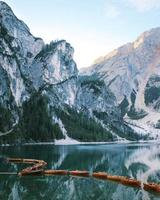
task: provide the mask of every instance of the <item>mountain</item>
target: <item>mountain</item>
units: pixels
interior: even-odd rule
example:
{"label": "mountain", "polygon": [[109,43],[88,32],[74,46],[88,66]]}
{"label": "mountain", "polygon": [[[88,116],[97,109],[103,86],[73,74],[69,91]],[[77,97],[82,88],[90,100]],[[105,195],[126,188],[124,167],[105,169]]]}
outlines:
{"label": "mountain", "polygon": [[[158,73],[152,75],[151,69],[158,71],[158,47],[159,28],[146,33],[133,44],[129,44],[122,47],[96,62],[92,67],[80,74],[73,58],[74,50],[72,46],[65,40],[55,41],[51,41],[50,44],[45,44],[43,40],[32,35],[27,25],[16,17],[10,7],[5,3],[0,0],[0,144],[7,144],[9,143],[18,144],[33,142],[77,143],[82,142],[102,142],[122,140],[131,140],[131,141],[154,138],[150,131],[146,131],[137,124],[133,125],[133,121],[140,122],[136,119],[145,119],[149,116],[147,108],[153,116],[153,112],[159,116],[159,79]],[[155,127],[159,131],[159,122],[157,117],[157,121]],[[144,103],[142,98],[146,98]],[[138,99],[142,99],[141,103]]]}
{"label": "mountain", "polygon": [[96,60],[93,66],[89,68],[82,71],[82,74],[93,75],[93,74],[105,82],[106,85],[116,97],[117,103],[121,106],[125,101],[125,108],[122,109],[124,121],[130,123],[132,127],[136,126],[135,130],[139,129],[140,132],[152,134],[155,137],[159,137],[160,129],[159,131],[160,113],[160,28],[156,28],[145,32],[137,38],[137,40],[132,43],[129,43],[113,51],[109,54]]}

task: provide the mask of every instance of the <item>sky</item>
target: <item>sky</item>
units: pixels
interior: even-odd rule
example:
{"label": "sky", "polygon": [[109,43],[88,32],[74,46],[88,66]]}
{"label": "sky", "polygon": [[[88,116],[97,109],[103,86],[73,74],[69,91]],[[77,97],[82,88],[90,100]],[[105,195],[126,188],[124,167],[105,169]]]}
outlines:
{"label": "sky", "polygon": [[160,25],[160,0],[23,0],[3,0],[10,5],[16,16],[25,22],[29,27],[32,34],[37,37],[40,37],[47,43],[53,40],[60,39],[65,39],[73,46],[75,51],[74,58],[77,63],[78,68],[87,67],[91,65],[98,57],[103,56],[118,47],[128,42],[134,41],[141,33],[152,28],[159,27]]}

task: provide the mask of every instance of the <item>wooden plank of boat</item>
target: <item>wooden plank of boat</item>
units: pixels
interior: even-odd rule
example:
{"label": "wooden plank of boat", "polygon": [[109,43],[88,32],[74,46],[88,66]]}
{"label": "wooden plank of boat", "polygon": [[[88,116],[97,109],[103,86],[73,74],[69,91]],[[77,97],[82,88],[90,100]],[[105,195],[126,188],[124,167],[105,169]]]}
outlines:
{"label": "wooden plank of boat", "polygon": [[90,176],[88,171],[82,171],[76,170],[74,171],[69,171],[69,175],[76,176],[85,177],[89,177]]}
{"label": "wooden plank of boat", "polygon": [[160,193],[160,184],[148,183],[144,183],[143,185],[143,189],[147,191],[151,191],[155,192]]}
{"label": "wooden plank of boat", "polygon": [[68,170],[45,170],[44,173],[46,175],[68,175]]}
{"label": "wooden plank of boat", "polygon": [[108,174],[104,172],[93,172],[92,175],[92,177],[99,178],[97,179],[107,180],[108,178],[107,179],[108,175]]}
{"label": "wooden plank of boat", "polygon": [[124,185],[135,187],[141,187],[142,183],[141,182],[137,180],[124,177],[121,177],[120,183]]}
{"label": "wooden plank of boat", "polygon": [[39,175],[43,175],[44,173],[44,171],[42,170],[35,170],[31,171],[22,171],[17,174],[20,176],[29,176],[32,175],[30,176]]}
{"label": "wooden plank of boat", "polygon": [[42,164],[47,165],[47,163],[45,161],[41,160],[34,159],[30,159],[16,158],[7,158],[8,163],[9,162],[21,163],[25,163],[28,164],[26,163],[30,164],[34,163],[32,164],[37,163],[37,164],[40,163],[44,163]]}
{"label": "wooden plank of boat", "polygon": [[20,163],[22,162],[23,164],[23,159],[21,158],[7,158],[8,163],[9,162]]}
{"label": "wooden plank of boat", "polygon": [[122,177],[120,176],[113,176],[108,174],[107,176],[107,180],[108,180],[116,182],[120,182]]}
{"label": "wooden plank of boat", "polygon": [[40,163],[41,164],[37,164],[30,167],[28,167],[22,170],[23,171],[27,171],[25,170],[30,171],[35,170],[42,169],[46,166],[44,165]]}

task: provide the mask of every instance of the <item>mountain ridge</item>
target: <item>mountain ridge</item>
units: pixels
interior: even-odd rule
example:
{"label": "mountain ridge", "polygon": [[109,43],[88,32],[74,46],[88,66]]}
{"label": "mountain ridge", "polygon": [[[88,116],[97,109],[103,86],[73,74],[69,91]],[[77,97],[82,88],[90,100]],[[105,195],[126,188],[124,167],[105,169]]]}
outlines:
{"label": "mountain ridge", "polygon": [[[129,102],[128,97],[132,92],[123,95],[120,102],[117,99],[117,92],[112,89],[112,83],[116,80],[116,76],[107,84],[105,77],[106,75],[97,71],[89,75],[79,74],[76,63],[73,58],[74,48],[64,40],[58,41],[53,41],[49,44],[45,44],[41,38],[36,38],[29,32],[29,28],[21,21],[17,18],[7,4],[0,2],[1,17],[0,18],[0,74],[0,142],[2,144],[11,143],[22,144],[28,142],[51,142],[60,143],[65,142],[69,143],[86,142],[100,142],[117,141],[149,139],[154,137],[148,132],[139,132],[130,122],[125,120],[125,116],[130,105],[130,115],[132,115],[135,108],[135,98],[133,93]],[[154,107],[157,109],[159,105],[159,100],[150,97],[150,88],[155,86],[152,78],[146,91],[147,102],[150,106],[150,101],[154,100]],[[141,117],[147,114],[142,108]],[[121,56],[123,56],[123,49],[121,49]],[[123,86],[124,90],[127,84],[127,82]],[[106,76],[113,78],[110,74]],[[137,92],[135,86],[133,89]]]}
{"label": "mountain ridge", "polygon": [[[85,71],[85,68],[80,74],[87,75],[91,75],[95,74],[103,80],[110,89],[112,93],[116,95],[116,98],[119,104],[125,99],[128,103],[126,112],[125,119],[129,122],[136,124],[144,129],[154,132],[158,135],[160,130],[154,129],[155,125],[160,117],[159,108],[160,94],[159,87],[160,65],[160,27],[149,30],[143,33],[133,42],[122,46],[102,58]],[[138,115],[138,112],[140,116],[134,119],[137,117],[132,115]],[[152,79],[152,86],[150,85],[151,81]],[[137,119],[140,117],[145,119]],[[149,126],[146,126],[148,122]],[[148,121],[145,120],[148,119]]]}

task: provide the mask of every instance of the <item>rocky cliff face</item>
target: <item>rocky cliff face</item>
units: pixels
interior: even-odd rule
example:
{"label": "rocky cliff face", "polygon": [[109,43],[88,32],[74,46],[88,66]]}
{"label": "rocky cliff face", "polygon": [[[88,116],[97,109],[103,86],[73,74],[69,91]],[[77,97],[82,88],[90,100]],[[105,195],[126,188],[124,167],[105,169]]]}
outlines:
{"label": "rocky cliff face", "polygon": [[102,80],[104,80],[106,85],[116,97],[117,102],[120,106],[125,103],[125,110],[123,110],[124,117],[126,121],[138,126],[143,129],[142,132],[155,132],[160,131],[152,129],[157,121],[160,117],[159,108],[159,98],[160,94],[159,87],[160,63],[160,28],[156,28],[149,31],[143,33],[135,42],[127,44],[115,50],[106,56],[99,59],[95,62],[95,64],[86,70],[83,70],[82,74],[95,74]]}
{"label": "rocky cliff face", "polygon": [[[10,7],[5,3],[0,0],[0,143],[19,143],[35,141],[67,142],[88,141],[113,141],[123,139],[135,140],[149,138],[146,134],[140,134],[123,119],[130,107],[130,114],[137,113],[137,108],[143,109],[138,111],[138,115],[145,116],[147,112],[137,103],[143,96],[144,90],[146,101],[142,105],[150,106],[157,111],[159,108],[159,95],[150,99],[150,94],[154,95],[151,88],[155,86],[157,91],[160,86],[153,80],[148,80],[151,74],[151,65],[153,65],[153,69],[158,71],[158,46],[156,40],[149,43],[152,47],[152,52],[148,46],[148,50],[144,51],[146,48],[142,39],[138,39],[135,43],[122,47],[95,64],[89,71],[89,75],[79,75],[76,64],[73,58],[74,49],[64,40],[51,42],[50,44],[44,44],[43,40],[39,38],[35,38],[30,32],[29,28],[23,22],[16,18]],[[151,37],[150,34],[158,31],[154,30],[149,33],[145,33],[144,40]],[[147,60],[139,61],[144,55]]]}
{"label": "rocky cliff face", "polygon": [[18,106],[25,99],[27,95],[27,91],[26,86],[28,87],[29,83],[27,79],[24,76],[24,72],[23,72],[26,66],[31,64],[36,54],[39,53],[42,48],[44,44],[42,40],[43,39],[36,38],[32,36],[26,24],[18,19],[16,17],[13,13],[9,6],[3,2],[0,2],[0,42],[1,46],[0,51],[1,55],[0,62],[1,67],[6,71],[8,78],[10,82],[10,86],[11,92],[15,100],[15,102]]}
{"label": "rocky cliff face", "polygon": [[146,106],[147,106],[152,109],[153,109],[158,112],[160,112],[160,75],[156,74],[153,74],[148,80],[145,88],[144,99]]}

